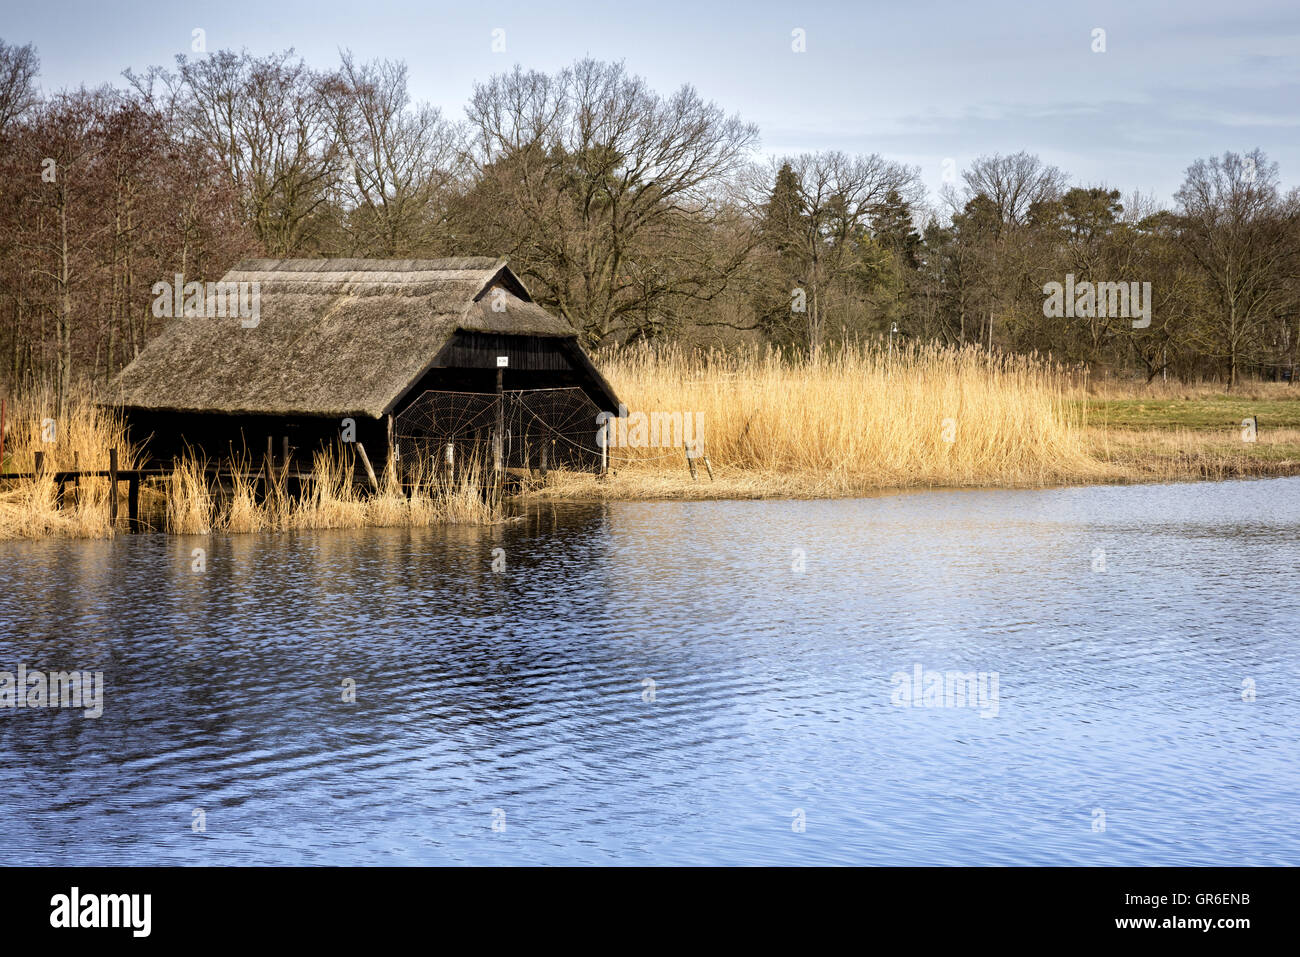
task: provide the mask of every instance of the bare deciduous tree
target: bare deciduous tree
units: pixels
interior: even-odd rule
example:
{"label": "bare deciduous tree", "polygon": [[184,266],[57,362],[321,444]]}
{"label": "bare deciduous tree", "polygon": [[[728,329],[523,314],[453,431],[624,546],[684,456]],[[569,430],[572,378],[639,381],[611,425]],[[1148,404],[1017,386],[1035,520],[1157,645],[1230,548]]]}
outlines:
{"label": "bare deciduous tree", "polygon": [[704,303],[724,288],[738,266],[736,256],[685,257],[679,254],[673,269],[664,268],[668,257],[698,241],[698,231],[723,228],[718,191],[746,160],[758,132],[685,86],[670,96],[660,96],[620,64],[583,60],[553,76],[517,68],[476,87],[467,110],[472,131],[476,182],[460,206],[460,238],[473,249],[510,254],[542,302],[561,310],[591,343],[621,335],[647,334],[658,321],[670,321],[693,303]]}
{"label": "bare deciduous tree", "polygon": [[449,242],[446,225],[448,199],[464,176],[464,153],[461,129],[442,118],[440,111],[426,104],[412,105],[407,88],[407,69],[404,63],[391,61],[357,64],[349,52],[343,52],[340,69],[323,84],[335,138],[344,161],[338,200],[348,255],[403,257],[439,255]]}
{"label": "bare deciduous tree", "polygon": [[284,255],[312,244],[321,215],[327,211],[331,188],[344,164],[328,115],[322,75],[311,70],[289,50],[259,58],[226,50],[195,58],[177,57],[178,73],[166,80],[178,97],[177,109],[182,115],[192,147],[212,150],[241,196],[253,232],[271,255]]}
{"label": "bare deciduous tree", "polygon": [[0,135],[4,134],[13,122],[31,110],[40,100],[36,82],[39,71],[39,59],[33,45],[15,46],[0,39]]}
{"label": "bare deciduous tree", "polygon": [[1180,235],[1184,248],[1201,269],[1210,289],[1212,306],[1203,317],[1203,348],[1225,362],[1229,387],[1236,384],[1240,366],[1292,291],[1288,265],[1293,261],[1295,243],[1300,240],[1300,212],[1293,202],[1279,203],[1276,166],[1258,149],[1244,155],[1229,152],[1220,157],[1198,160],[1188,168],[1185,181],[1176,195],[1182,218]]}

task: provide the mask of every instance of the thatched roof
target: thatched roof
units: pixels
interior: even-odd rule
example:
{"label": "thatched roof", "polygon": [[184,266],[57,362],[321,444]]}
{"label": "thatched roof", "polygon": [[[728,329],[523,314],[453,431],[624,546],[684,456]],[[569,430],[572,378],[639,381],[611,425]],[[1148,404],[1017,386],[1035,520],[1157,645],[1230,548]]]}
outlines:
{"label": "thatched roof", "polygon": [[534,303],[504,259],[457,258],[433,260],[296,259],[243,261],[224,276],[222,283],[259,282],[261,318],[255,328],[243,328],[238,318],[179,318],[166,320],[166,327],[115,380],[103,400],[127,408],[169,411],[300,415],[384,415],[422,377],[457,330],[566,339],[566,346],[605,392],[613,393],[578,345],[571,325]]}

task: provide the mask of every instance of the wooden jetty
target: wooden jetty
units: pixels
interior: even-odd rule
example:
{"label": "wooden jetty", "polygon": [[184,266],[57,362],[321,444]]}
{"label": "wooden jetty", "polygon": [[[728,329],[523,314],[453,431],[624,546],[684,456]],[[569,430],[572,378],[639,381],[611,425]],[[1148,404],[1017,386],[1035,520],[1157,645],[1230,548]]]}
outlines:
{"label": "wooden jetty", "polygon": [[128,529],[134,531],[143,529],[139,508],[139,494],[142,480],[151,475],[162,476],[167,470],[161,469],[119,469],[117,448],[110,450],[110,464],[107,470],[83,469],[59,470],[49,471],[44,468],[45,452],[35,451],[35,471],[28,473],[10,473],[0,472],[0,481],[47,479],[51,480],[57,485],[56,506],[62,508],[67,485],[79,486],[81,479],[98,478],[108,479],[111,491],[109,498],[110,523],[116,527],[119,508],[119,483],[126,482],[127,488]]}

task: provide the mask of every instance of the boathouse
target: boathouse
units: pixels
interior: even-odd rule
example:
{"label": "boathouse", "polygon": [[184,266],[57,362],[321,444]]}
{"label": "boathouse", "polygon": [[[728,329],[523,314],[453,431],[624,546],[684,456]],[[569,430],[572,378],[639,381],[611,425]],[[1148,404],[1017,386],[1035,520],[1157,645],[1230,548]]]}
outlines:
{"label": "boathouse", "polygon": [[492,394],[499,390],[580,390],[598,411],[616,413],[620,402],[580,344],[571,324],[536,304],[503,258],[453,258],[432,260],[295,259],[243,261],[222,278],[220,288],[239,289],[256,308],[212,315],[211,287],[203,308],[182,309],[111,384],[101,403],[124,411],[131,439],[145,445],[150,463],[163,464],[191,448],[214,460],[242,454],[259,455],[272,439],[278,456],[282,441],[294,463],[310,467],[312,453],[350,428],[374,459],[391,454],[394,419],[428,392]]}

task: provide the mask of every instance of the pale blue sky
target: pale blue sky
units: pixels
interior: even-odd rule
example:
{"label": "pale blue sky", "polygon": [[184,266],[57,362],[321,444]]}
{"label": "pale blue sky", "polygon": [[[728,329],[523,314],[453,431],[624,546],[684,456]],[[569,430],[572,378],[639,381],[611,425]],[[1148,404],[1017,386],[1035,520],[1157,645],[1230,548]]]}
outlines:
{"label": "pale blue sky", "polygon": [[[343,45],[363,59],[384,56],[407,61],[414,93],[459,118],[473,82],[516,64],[552,71],[584,55],[624,61],[665,93],[688,81],[704,95],[759,125],[765,154],[830,148],[877,153],[918,165],[932,192],[940,187],[945,157],[962,167],[980,153],[1026,149],[1063,168],[1077,181],[1140,189],[1168,202],[1187,165],[1198,156],[1261,147],[1280,163],[1284,184],[1300,184],[1300,5],[1294,0],[1180,0],[1176,2],[997,2],[717,3],[664,0],[655,3],[503,2],[474,7],[428,2],[185,2],[92,0],[16,4],[8,0],[0,25],[5,40],[38,45],[45,89],[115,81],[123,68],[165,63],[188,49],[194,27],[206,29],[208,49],[247,47],[258,54],[293,46],[314,66],[333,65]],[[806,53],[791,51],[791,30],[806,30]],[[1106,30],[1106,53],[1092,52],[1094,27]],[[506,52],[491,52],[494,28],[505,29]]]}

